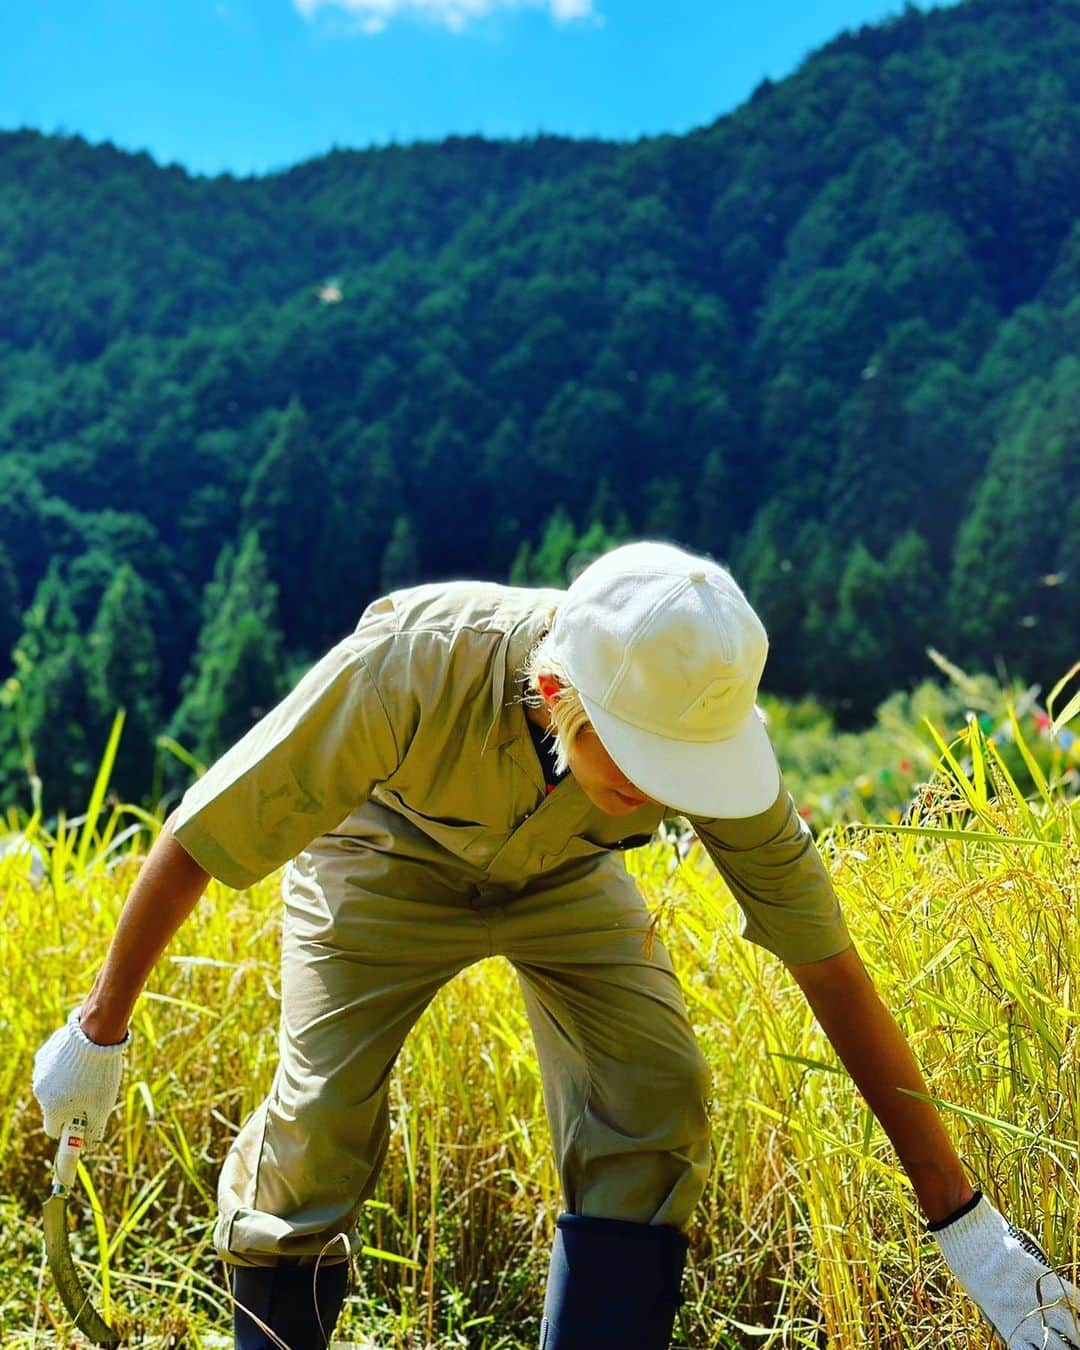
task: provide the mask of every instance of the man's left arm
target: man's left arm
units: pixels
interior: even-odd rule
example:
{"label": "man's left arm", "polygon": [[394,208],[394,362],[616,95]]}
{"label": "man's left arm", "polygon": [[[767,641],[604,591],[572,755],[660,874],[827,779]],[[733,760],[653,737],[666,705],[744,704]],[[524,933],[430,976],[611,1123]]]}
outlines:
{"label": "man's left arm", "polygon": [[907,1039],[877,993],[853,945],[838,954],[821,961],[787,966],[807,999],[821,1027],[894,1146],[929,1221],[945,1219],[975,1196],[934,1104],[908,1095],[904,1090],[930,1095]]}
{"label": "man's left arm", "polygon": [[744,912],[743,936],[781,958],[803,990],[821,1026],[895,1146],[930,1221],[951,1215],[974,1195],[934,1105],[901,1093],[903,1087],[925,1094],[928,1090],[903,1033],[879,998],[852,944],[829,875],[810,831],[782,782],[776,800],[764,813],[739,820],[694,820],[695,830]]}
{"label": "man's left arm", "polygon": [[910,1096],[904,1089],[929,1095],[906,1037],[879,997],[853,946],[833,956],[807,964],[788,964],[823,1030],[896,1149],[944,1257],[957,1280],[1010,1350],[1025,1350],[1036,1346],[1050,1350],[1080,1350],[1080,1290],[1059,1275],[1031,1235],[1013,1225],[967,1182],[959,1158],[932,1103]]}
{"label": "man's left arm", "polygon": [[804,992],[817,1019],[895,1147],[951,1272],[1011,1350],[1080,1350],[1080,1291],[1051,1270],[1050,1262],[1029,1234],[1013,1226],[986,1198],[968,1184],[960,1160],[933,1104],[900,1090],[929,1094],[906,1038],[878,996],[853,946],[825,867],[810,832],[783,785],[772,807],[752,818],[690,821],[744,913],[743,937],[772,952],[786,965]]}

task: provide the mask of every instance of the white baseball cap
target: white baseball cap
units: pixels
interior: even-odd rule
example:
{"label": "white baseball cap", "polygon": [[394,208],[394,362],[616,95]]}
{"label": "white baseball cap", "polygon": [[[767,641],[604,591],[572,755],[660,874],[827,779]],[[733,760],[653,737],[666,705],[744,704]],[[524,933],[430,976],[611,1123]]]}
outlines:
{"label": "white baseball cap", "polygon": [[552,653],[579,694],[598,737],[617,767],[641,792],[673,809],[701,817],[743,818],[765,811],[776,799],[781,781],[776,760],[755,699],[769,643],[762,623],[730,574],[716,563],[664,543],[644,541],[618,547],[593,562],[571,584],[554,617],[551,633]]}

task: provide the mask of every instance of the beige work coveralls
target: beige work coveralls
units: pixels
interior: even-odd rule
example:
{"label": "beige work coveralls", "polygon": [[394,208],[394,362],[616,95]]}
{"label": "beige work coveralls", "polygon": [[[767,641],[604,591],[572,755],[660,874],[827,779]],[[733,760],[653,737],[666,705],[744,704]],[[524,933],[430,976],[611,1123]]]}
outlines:
{"label": "beige work coveralls", "polygon": [[[209,873],[236,889],[248,887],[284,864],[280,1063],[269,1096],[242,1127],[220,1175],[215,1245],[225,1260],[254,1266],[319,1253],[339,1233],[354,1241],[353,1219],[376,1182],[388,1143],[388,1076],[409,1030],[443,984],[474,961],[501,954],[515,965],[533,1032],[567,1209],[572,1213],[685,1227],[702,1192],[708,1163],[707,1072],[663,943],[645,941],[651,916],[624,866],[623,851],[648,841],[667,812],[654,804],[617,819],[596,809],[570,775],[549,795],[525,718],[519,675],[527,654],[543,634],[563,593],[465,582],[420,586],[377,601],[291,692],[185,793],[174,827],[175,837]],[[771,809],[750,819],[691,822],[745,911],[744,936],[794,964],[822,959],[849,946],[847,931],[813,840],[783,787]]]}

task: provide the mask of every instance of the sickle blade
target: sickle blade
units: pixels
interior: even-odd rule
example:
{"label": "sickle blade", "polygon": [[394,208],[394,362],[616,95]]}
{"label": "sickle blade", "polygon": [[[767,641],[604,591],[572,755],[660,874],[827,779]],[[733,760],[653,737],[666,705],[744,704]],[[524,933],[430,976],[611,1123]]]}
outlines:
{"label": "sickle blade", "polygon": [[70,1253],[67,1222],[67,1194],[52,1194],[43,1204],[45,1247],[49,1267],[62,1301],[78,1329],[98,1346],[113,1347],[120,1345],[120,1338],[108,1325],[92,1305],[88,1295],[84,1290]]}

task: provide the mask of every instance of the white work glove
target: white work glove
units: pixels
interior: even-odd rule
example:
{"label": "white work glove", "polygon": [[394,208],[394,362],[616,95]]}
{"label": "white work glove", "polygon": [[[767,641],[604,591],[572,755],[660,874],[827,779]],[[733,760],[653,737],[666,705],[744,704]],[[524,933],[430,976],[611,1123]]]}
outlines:
{"label": "white work glove", "polygon": [[1080,1350],[1080,1290],[1053,1271],[1048,1259],[1031,1236],[1010,1224],[983,1195],[977,1193],[977,1203],[941,1228],[930,1228],[952,1273],[1009,1350]]}
{"label": "white work glove", "polygon": [[104,1136],[106,1120],[117,1099],[123,1066],[124,1053],[130,1041],[130,1030],[122,1042],[112,1045],[99,1045],[86,1036],[79,1023],[80,1009],[75,1009],[66,1023],[43,1044],[35,1055],[32,1083],[35,1096],[43,1110],[45,1131],[49,1136],[58,1138],[65,1124],[78,1112],[85,1113],[87,1120],[86,1138],[91,1142],[99,1142]]}

